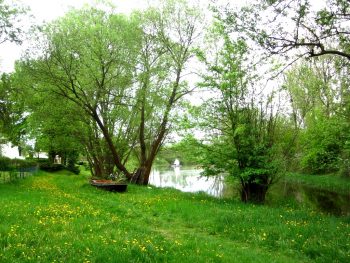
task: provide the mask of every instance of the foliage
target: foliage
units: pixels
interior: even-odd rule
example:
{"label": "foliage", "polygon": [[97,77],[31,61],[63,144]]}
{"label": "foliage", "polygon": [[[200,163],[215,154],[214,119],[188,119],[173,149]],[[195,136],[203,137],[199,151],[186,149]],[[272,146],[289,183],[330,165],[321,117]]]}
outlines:
{"label": "foliage", "polygon": [[[101,176],[110,173],[104,171],[110,166],[110,160],[105,161],[105,156],[111,155],[110,151],[104,152],[107,147],[101,140],[101,134],[98,130],[97,124],[90,121],[90,117],[79,102],[70,100],[72,92],[67,94],[68,98],[64,99],[64,94],[57,93],[54,89],[67,88],[64,83],[70,83],[70,77],[78,78],[72,87],[74,89],[79,86],[80,96],[87,99],[87,103],[95,104],[94,99],[100,103],[99,111],[103,112],[103,121],[111,130],[119,120],[113,116],[124,117],[115,107],[113,100],[121,100],[120,95],[123,91],[117,89],[127,84],[130,77],[130,71],[118,79],[114,75],[113,71],[122,71],[127,62],[122,65],[121,60],[116,58],[123,53],[119,42],[120,36],[125,43],[129,38],[117,35],[112,36],[110,31],[122,28],[128,31],[125,26],[129,23],[123,16],[114,16],[92,8],[72,11],[63,18],[45,27],[45,35],[56,49],[46,50],[46,53],[55,52],[56,56],[52,57],[48,63],[64,65],[69,62],[69,57],[65,56],[70,52],[78,52],[80,57],[75,60],[74,71],[66,72],[64,70],[51,72],[45,65],[43,61],[31,61],[23,62],[17,66],[18,78],[28,94],[26,102],[30,109],[30,127],[31,135],[36,138],[36,149],[49,152],[51,160],[57,154],[61,156],[65,164],[67,160],[70,167],[77,171],[74,167],[72,156],[84,150],[87,156],[93,171]],[[108,83],[102,95],[101,87],[97,87],[100,91],[95,90],[97,86],[104,82]],[[97,69],[101,69],[103,76],[97,80],[99,74],[90,74]],[[76,43],[89,40],[93,40],[87,45],[76,46]],[[58,78],[59,82],[54,77],[44,78],[45,74],[52,74]],[[85,24],[84,31],[79,30],[81,23]],[[131,30],[122,34],[128,34],[135,30]],[[124,137],[120,136],[121,140],[126,139],[125,132]],[[120,65],[118,70],[113,66]],[[100,33],[100,38],[94,35]],[[101,62],[103,69],[98,66]],[[103,24],[104,30],[100,30]],[[32,50],[33,54],[38,50]],[[123,43],[124,47],[129,44]],[[100,61],[100,56],[104,57]],[[110,93],[115,93],[111,97]]]}
{"label": "foliage", "polygon": [[15,159],[11,159],[6,157],[0,157],[0,171],[5,171],[16,170],[25,168],[29,168],[36,167],[37,165],[36,161],[30,160]]}
{"label": "foliage", "polygon": [[345,168],[348,157],[347,153],[347,142],[349,137],[347,132],[348,128],[347,114],[344,110],[344,104],[347,94],[341,84],[342,75],[337,72],[336,67],[337,60],[326,57],[312,63],[305,63],[295,67],[286,74],[285,88],[289,94],[292,104],[292,118],[295,124],[295,128],[298,132],[298,146],[297,155],[299,156],[301,168],[310,173],[325,173],[334,172],[339,170]]}
{"label": "foliage", "polygon": [[139,111],[138,115],[139,121],[138,141],[139,145],[136,155],[139,162],[139,166],[132,180],[142,184],[148,184],[151,168],[154,161],[163,143],[171,128],[176,110],[180,107],[180,102],[185,95],[191,92],[191,89],[183,79],[184,75],[189,72],[186,69],[187,65],[193,60],[195,44],[201,33],[199,26],[201,15],[197,8],[189,5],[184,1],[171,1],[160,4],[160,7],[147,10],[141,17],[143,33],[141,54],[138,59],[142,69],[138,73],[138,85],[137,98]]}
{"label": "foliage", "polygon": [[[80,10],[73,10],[61,18],[47,25],[42,30],[41,35],[42,43],[28,52],[30,56],[22,64],[23,71],[36,91],[49,97],[55,104],[59,113],[64,113],[63,105],[69,105],[69,109],[73,109],[76,115],[68,114],[61,134],[71,131],[77,134],[82,134],[80,142],[84,146],[92,165],[100,176],[105,173],[99,165],[105,166],[99,151],[106,148],[112,160],[120,171],[130,175],[124,165],[132,149],[125,145],[133,145],[134,135],[134,118],[131,97],[133,92],[130,88],[132,84],[133,72],[136,62],[135,58],[139,49],[140,32],[138,28],[139,23],[131,18],[92,8],[86,7]],[[53,126],[49,124],[45,126],[49,131]],[[68,119],[73,116],[74,123]],[[63,130],[66,126],[70,126],[68,130]],[[103,137],[105,142],[100,142]],[[55,122],[52,118],[49,122]],[[66,138],[74,138],[74,135]],[[53,136],[49,136],[50,141]]]}
{"label": "foliage", "polygon": [[60,171],[66,168],[65,167],[63,164],[59,164],[48,162],[44,163],[40,163],[39,168],[44,171],[51,172],[52,172]]}
{"label": "foliage", "polygon": [[[62,131],[57,128],[52,129],[53,118],[45,125],[41,123],[41,139],[48,139],[43,145],[57,151],[53,143],[63,144],[65,132],[77,130],[84,135],[81,140],[92,170],[96,176],[105,176],[115,170],[119,173],[123,173],[127,178],[141,184],[147,184],[153,162],[168,132],[171,120],[171,112],[181,98],[189,92],[187,86],[181,81],[184,69],[192,55],[192,42],[197,35],[196,24],[198,16],[194,9],[187,7],[185,2],[167,1],[156,8],[152,8],[142,13],[135,13],[129,17],[114,13],[112,9],[104,10],[87,7],[80,10],[73,10],[61,18],[41,28],[35,38],[43,41],[28,50],[28,57],[23,61],[20,68],[34,90],[39,93],[40,98],[46,97],[57,106],[59,112],[63,113],[59,104],[63,101],[78,114],[74,123],[70,122],[62,126]],[[130,173],[128,162],[130,156],[138,156],[137,174]],[[55,134],[61,133],[63,138],[54,139],[53,130]],[[63,129],[73,124],[73,128]],[[175,19],[179,23],[172,23]]]}
{"label": "foliage", "polygon": [[78,160],[79,155],[78,152],[70,152],[67,157],[68,161],[67,162],[67,166],[66,164],[67,169],[75,174],[79,174],[80,172],[80,170],[78,166],[76,165]]}
{"label": "foliage", "polygon": [[243,33],[266,51],[268,55],[284,55],[287,60],[292,63],[299,57],[317,57],[327,55],[338,56],[346,60],[350,60],[349,45],[349,38],[347,33],[349,30],[349,15],[350,5],[349,1],[343,0],[335,0],[314,2],[306,0],[294,0],[290,1],[278,0],[276,1],[258,1],[239,10],[227,9],[223,12],[226,20],[231,27],[232,31]]}
{"label": "foliage", "polygon": [[26,126],[26,118],[24,113],[25,107],[22,95],[16,87],[14,83],[15,81],[13,75],[3,73],[1,76],[0,83],[0,133],[4,136],[15,145],[19,145],[21,143],[24,136],[26,132],[25,130]]}
{"label": "foliage", "polygon": [[220,38],[223,42],[223,47],[218,53],[216,58],[211,62],[204,58],[205,63],[207,64],[209,73],[204,76],[202,86],[207,87],[216,92],[217,96],[205,103],[202,116],[206,116],[204,126],[211,127],[217,131],[212,135],[212,144],[207,147],[207,153],[205,157],[205,173],[209,175],[227,173],[238,178],[241,184],[241,197],[243,201],[264,202],[265,195],[269,187],[275,180],[283,165],[278,132],[280,122],[278,116],[279,112],[273,109],[273,94],[258,101],[256,91],[257,87],[251,84],[257,81],[248,70],[244,62],[248,59],[248,46],[242,38],[234,39],[227,33],[226,25],[219,21],[214,29],[216,39]]}
{"label": "foliage", "polygon": [[350,141],[346,141],[345,144],[344,148],[341,154],[339,160],[340,158],[340,163],[339,174],[343,177],[348,179],[349,177],[350,179],[350,163],[349,156],[350,158],[349,144],[348,146],[349,142]]}
{"label": "foliage", "polygon": [[18,23],[20,21],[21,17],[27,11],[22,7],[18,6],[13,3],[11,4],[5,2],[7,1],[3,0],[0,0],[0,44],[1,44],[8,41],[10,42],[21,43],[21,41],[22,29]]}
{"label": "foliage", "polygon": [[328,120],[324,120],[321,116],[312,126],[310,125],[306,131],[302,134],[301,143],[303,146],[303,156],[301,160],[301,164],[303,168],[310,172],[317,173],[325,173],[334,172],[339,170],[340,161],[343,145],[342,141],[346,135],[346,132],[337,118],[332,118]]}
{"label": "foliage", "polygon": [[202,143],[198,140],[192,135],[188,135],[178,142],[162,148],[158,156],[161,159],[165,161],[165,165],[169,165],[173,164],[175,159],[179,159],[182,166],[183,165],[198,165],[202,162],[203,156],[203,152]]}

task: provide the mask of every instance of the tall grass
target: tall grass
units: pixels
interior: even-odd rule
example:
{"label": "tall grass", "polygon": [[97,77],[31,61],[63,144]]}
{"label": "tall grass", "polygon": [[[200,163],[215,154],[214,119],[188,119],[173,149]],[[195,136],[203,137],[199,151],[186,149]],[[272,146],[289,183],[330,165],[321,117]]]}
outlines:
{"label": "tall grass", "polygon": [[350,217],[333,217],[319,214],[313,210],[300,209],[288,204],[282,207],[273,207],[249,205],[230,200],[220,200],[201,194],[182,193],[175,190],[130,185],[126,193],[112,193],[93,188],[87,182],[87,174],[73,175],[65,171],[52,174],[42,173],[13,183],[0,185],[0,262],[229,262],[350,262]]}

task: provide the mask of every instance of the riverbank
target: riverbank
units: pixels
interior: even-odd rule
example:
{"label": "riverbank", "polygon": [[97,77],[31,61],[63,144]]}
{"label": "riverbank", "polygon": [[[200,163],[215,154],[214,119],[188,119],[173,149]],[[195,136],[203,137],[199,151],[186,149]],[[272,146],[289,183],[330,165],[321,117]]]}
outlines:
{"label": "riverbank", "polygon": [[244,204],[234,200],[220,200],[201,194],[183,193],[177,190],[129,185],[127,192],[122,194],[105,192],[90,186],[87,182],[87,175],[71,175],[67,171],[53,174],[44,173],[9,184],[0,184],[0,262],[192,262],[350,262],[350,218],[326,216],[307,209],[295,208],[289,204],[279,207],[273,207]]}

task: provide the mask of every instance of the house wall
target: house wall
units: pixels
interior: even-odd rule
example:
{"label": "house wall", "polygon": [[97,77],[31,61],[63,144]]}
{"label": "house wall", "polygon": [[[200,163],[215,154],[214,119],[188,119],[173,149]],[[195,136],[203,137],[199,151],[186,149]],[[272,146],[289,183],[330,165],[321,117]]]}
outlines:
{"label": "house wall", "polygon": [[1,144],[0,146],[1,156],[7,157],[13,159],[25,159],[25,157],[19,155],[19,150],[17,146],[13,146],[11,143],[7,143],[5,144]]}

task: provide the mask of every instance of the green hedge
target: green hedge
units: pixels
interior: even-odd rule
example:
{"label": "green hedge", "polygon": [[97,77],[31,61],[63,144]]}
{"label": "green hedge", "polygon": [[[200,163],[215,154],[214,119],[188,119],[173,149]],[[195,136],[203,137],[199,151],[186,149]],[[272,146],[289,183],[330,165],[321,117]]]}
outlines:
{"label": "green hedge", "polygon": [[80,172],[80,171],[79,167],[75,166],[66,166],[62,164],[55,164],[47,162],[43,163],[40,163],[39,166],[40,169],[48,172],[52,172],[59,171],[65,169],[66,169],[76,174],[79,174]]}
{"label": "green hedge", "polygon": [[59,171],[65,169],[66,169],[76,174],[79,174],[80,170],[78,166],[73,165],[67,166],[67,167],[62,164],[54,164],[50,163],[47,159],[43,160],[44,159],[37,160],[39,159],[31,159],[27,160],[17,159],[11,159],[7,157],[0,157],[0,171],[12,171],[29,168],[35,167],[39,166],[40,169],[45,171],[52,172]]}
{"label": "green hedge", "polygon": [[47,162],[45,163],[40,163],[39,166],[40,169],[48,172],[52,172],[59,171],[65,169],[65,166],[62,164],[55,164]]}
{"label": "green hedge", "polygon": [[8,171],[20,169],[25,168],[29,168],[37,166],[37,164],[35,161],[31,160],[13,159],[11,159],[7,157],[0,157],[0,171]]}

